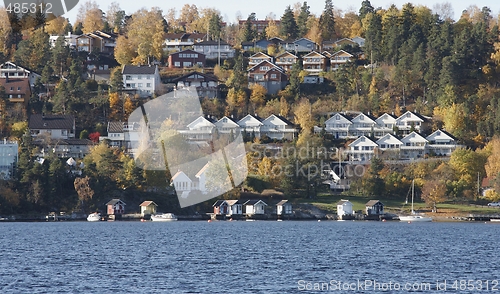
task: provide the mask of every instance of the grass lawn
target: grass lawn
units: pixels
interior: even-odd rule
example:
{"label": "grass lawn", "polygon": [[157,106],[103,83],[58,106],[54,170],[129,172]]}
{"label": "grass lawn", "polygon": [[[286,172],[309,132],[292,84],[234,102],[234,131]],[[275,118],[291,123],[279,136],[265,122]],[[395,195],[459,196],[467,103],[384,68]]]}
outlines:
{"label": "grass lawn", "polygon": [[[365,205],[369,200],[373,200],[375,199],[381,201],[385,206],[384,208],[386,212],[393,213],[401,213],[402,211],[408,213],[411,211],[411,203],[405,204],[404,199],[396,199],[388,198],[388,199],[365,196],[357,196],[335,195],[323,193],[313,199],[303,198],[297,199],[297,202],[302,203],[309,203],[314,205],[321,209],[332,212],[336,212],[336,203],[342,199],[348,200],[353,203],[353,209],[365,211]],[[437,215],[442,214],[458,216],[462,216],[470,214],[500,214],[500,208],[476,205],[472,204],[442,203],[437,205],[438,212]],[[423,202],[414,203],[414,210],[430,213],[431,209]]]}

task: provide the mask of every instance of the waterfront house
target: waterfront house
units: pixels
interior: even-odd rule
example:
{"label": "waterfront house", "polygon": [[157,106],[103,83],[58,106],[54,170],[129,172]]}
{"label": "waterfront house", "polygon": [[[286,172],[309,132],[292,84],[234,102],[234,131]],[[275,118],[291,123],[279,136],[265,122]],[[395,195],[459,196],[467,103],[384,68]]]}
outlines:
{"label": "waterfront house", "polygon": [[286,200],[282,200],[276,204],[277,211],[277,215],[279,216],[284,215],[289,215],[293,213],[292,208],[292,204]]}
{"label": "waterfront house", "polygon": [[242,207],[243,207],[242,203],[238,200],[226,200],[229,206],[229,210],[228,215],[230,216],[235,215],[235,216],[244,214],[243,213],[243,211]]}
{"label": "waterfront house", "polygon": [[352,203],[348,200],[345,200],[343,199],[336,203],[337,207],[337,214],[339,219],[344,219],[353,215],[353,207]]}
{"label": "waterfront house", "polygon": [[248,215],[263,215],[265,212],[265,206],[267,206],[267,204],[261,200],[248,200],[243,204],[245,208],[245,214]]}
{"label": "waterfront house", "polygon": [[416,132],[412,132],[400,140],[403,143],[400,148],[401,152],[401,158],[406,159],[411,159],[422,158],[426,153],[427,148],[428,140]]}
{"label": "waterfront house", "polygon": [[224,200],[217,200],[213,205],[213,213],[217,215],[225,215],[229,214],[229,204]]}
{"label": "waterfront house", "polygon": [[204,68],[206,59],[205,55],[190,49],[170,54],[168,58],[168,68],[187,68],[197,66]]}
{"label": "waterfront house", "polygon": [[366,215],[370,216],[375,215],[380,215],[384,214],[384,204],[378,200],[370,200],[365,204],[366,210]]}
{"label": "waterfront house", "polygon": [[122,200],[118,199],[113,199],[106,203],[107,209],[107,214],[110,215],[120,215],[124,214],[126,205]]}
{"label": "waterfront house", "polygon": [[141,216],[143,216],[149,214],[156,214],[157,210],[157,206],[158,206],[155,202],[151,201],[145,201],[140,204],[140,210]]}
{"label": "waterfront house", "polygon": [[136,66],[132,65],[124,65],[122,70],[124,90],[133,94],[137,94],[141,97],[152,97],[160,88],[160,84],[161,84],[159,72],[157,66],[145,65],[140,65]]}

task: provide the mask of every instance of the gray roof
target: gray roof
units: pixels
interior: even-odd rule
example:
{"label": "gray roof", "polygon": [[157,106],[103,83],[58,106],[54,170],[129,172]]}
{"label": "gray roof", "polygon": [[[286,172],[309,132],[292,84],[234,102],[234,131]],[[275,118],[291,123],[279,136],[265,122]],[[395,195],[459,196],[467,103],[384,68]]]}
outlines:
{"label": "gray roof", "polygon": [[256,203],[261,202],[265,205],[267,205],[264,201],[260,200],[250,200],[246,201],[243,205],[247,206],[248,205],[253,205],[251,206],[258,204]]}
{"label": "gray roof", "polygon": [[227,201],[224,200],[217,200],[213,205],[213,207],[218,207],[222,205]]}
{"label": "gray roof", "polygon": [[351,201],[348,200],[340,200],[339,203],[338,201],[336,205],[343,205],[343,204]]}
{"label": "gray roof", "polygon": [[124,131],[124,127],[122,122],[108,122],[108,133],[123,133]]}
{"label": "gray roof", "polygon": [[120,202],[124,205],[126,205],[122,200],[118,199],[114,199],[110,200],[107,204],[106,202],[106,205],[112,205],[116,204]]}
{"label": "gray roof", "polygon": [[74,117],[70,115],[51,115],[33,114],[30,116],[28,128],[33,129],[74,129]]}
{"label": "gray roof", "polygon": [[373,206],[378,203],[380,203],[382,205],[384,204],[378,200],[371,200],[369,201],[364,205],[367,206]]}
{"label": "gray roof", "polygon": [[148,74],[150,75],[155,74],[156,68],[156,66],[146,65],[142,65],[137,66],[131,65],[125,65],[122,71],[122,74]]}

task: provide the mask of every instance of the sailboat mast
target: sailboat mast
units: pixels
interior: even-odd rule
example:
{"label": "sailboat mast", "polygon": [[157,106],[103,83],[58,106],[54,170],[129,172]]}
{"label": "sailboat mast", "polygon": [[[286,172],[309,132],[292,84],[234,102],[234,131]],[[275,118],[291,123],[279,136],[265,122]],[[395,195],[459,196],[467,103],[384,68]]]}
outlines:
{"label": "sailboat mast", "polygon": [[414,180],[412,180],[412,195],[411,208],[411,212],[412,214],[416,213],[414,211]]}

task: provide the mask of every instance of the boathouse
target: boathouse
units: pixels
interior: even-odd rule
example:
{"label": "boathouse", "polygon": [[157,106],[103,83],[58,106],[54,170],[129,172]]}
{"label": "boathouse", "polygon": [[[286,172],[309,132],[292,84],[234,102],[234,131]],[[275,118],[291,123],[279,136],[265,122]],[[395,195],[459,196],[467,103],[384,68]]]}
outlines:
{"label": "boathouse", "polygon": [[293,213],[292,208],[292,204],[286,200],[282,200],[276,204],[277,212],[277,214],[278,216],[283,215],[289,215]]}
{"label": "boathouse", "polygon": [[226,200],[226,202],[229,206],[229,210],[228,215],[233,216],[237,215],[241,215],[243,214],[243,210],[242,203],[238,200]]}
{"label": "boathouse", "polygon": [[261,200],[248,200],[243,204],[245,207],[245,211],[246,215],[263,215],[265,212],[265,206],[267,206],[267,204]]}
{"label": "boathouse", "polygon": [[214,209],[213,213],[217,215],[227,215],[229,212],[229,204],[224,200],[217,200],[213,205],[213,209]]}
{"label": "boathouse", "polygon": [[343,220],[349,218],[351,218],[353,214],[353,207],[352,203],[348,200],[345,200],[343,199],[336,203],[337,207],[337,213],[338,219],[342,219]]}
{"label": "boathouse", "polygon": [[141,216],[147,215],[156,214],[157,210],[157,206],[158,206],[155,202],[151,201],[145,201],[140,204],[140,208]]}
{"label": "boathouse", "polygon": [[121,216],[125,212],[125,208],[126,204],[122,201],[119,199],[113,199],[106,203],[107,209],[107,214],[110,215],[117,215]]}
{"label": "boathouse", "polygon": [[384,204],[378,200],[370,200],[365,204],[366,210],[366,215],[369,216],[380,215],[384,214]]}

